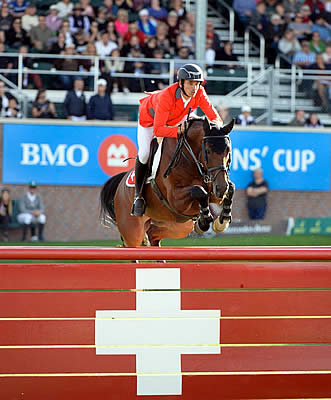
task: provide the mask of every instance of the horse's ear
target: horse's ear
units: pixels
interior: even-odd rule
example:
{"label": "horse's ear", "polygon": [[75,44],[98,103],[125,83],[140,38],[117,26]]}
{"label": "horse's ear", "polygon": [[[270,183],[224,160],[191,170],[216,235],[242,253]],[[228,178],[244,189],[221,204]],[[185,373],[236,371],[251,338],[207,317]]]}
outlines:
{"label": "horse's ear", "polygon": [[234,126],[235,120],[236,119],[232,119],[232,121],[228,124],[225,126],[221,128],[221,132],[225,135],[228,135],[232,130]]}
{"label": "horse's ear", "polygon": [[210,125],[209,121],[207,117],[205,117],[203,121],[203,126],[205,133],[208,133],[210,130]]}

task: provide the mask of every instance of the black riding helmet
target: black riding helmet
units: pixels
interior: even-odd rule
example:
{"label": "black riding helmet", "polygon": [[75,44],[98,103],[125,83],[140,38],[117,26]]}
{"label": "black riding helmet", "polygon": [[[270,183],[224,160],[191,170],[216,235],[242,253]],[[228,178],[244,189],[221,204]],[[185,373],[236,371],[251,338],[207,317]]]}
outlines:
{"label": "black riding helmet", "polygon": [[200,66],[199,66],[195,64],[186,64],[184,65],[178,69],[177,76],[179,82],[179,86],[183,93],[187,96],[187,94],[184,89],[184,80],[186,80],[202,82],[204,81],[203,72]]}

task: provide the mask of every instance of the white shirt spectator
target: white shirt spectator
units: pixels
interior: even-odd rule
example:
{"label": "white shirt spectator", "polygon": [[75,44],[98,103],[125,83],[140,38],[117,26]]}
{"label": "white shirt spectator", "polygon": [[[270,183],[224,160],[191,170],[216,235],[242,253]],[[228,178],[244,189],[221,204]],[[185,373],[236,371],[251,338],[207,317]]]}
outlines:
{"label": "white shirt spectator", "polygon": [[215,56],[216,54],[214,49],[210,48],[208,49],[206,49],[205,56],[205,61],[208,66],[213,66],[215,61]]}
{"label": "white shirt spectator", "polygon": [[109,40],[107,44],[106,44],[102,41],[97,41],[96,44],[96,50],[98,55],[101,56],[109,56],[112,51],[118,47],[118,45],[114,42],[110,40]]}
{"label": "white shirt spectator", "polygon": [[59,12],[58,16],[61,18],[67,18],[68,15],[72,13],[73,8],[73,4],[70,2],[71,3],[66,3],[62,1],[60,1],[60,2],[56,4],[56,8],[57,8]]}
{"label": "white shirt spectator", "polygon": [[32,15],[25,14],[22,18],[21,20],[22,24],[21,24],[23,29],[28,32],[29,32],[32,27],[38,26],[38,16],[36,15],[30,16]]}

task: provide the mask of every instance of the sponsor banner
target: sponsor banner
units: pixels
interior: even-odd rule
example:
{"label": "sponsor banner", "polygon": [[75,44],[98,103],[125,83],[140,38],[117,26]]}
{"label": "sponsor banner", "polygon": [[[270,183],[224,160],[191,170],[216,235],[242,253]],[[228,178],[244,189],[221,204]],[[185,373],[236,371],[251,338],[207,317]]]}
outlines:
{"label": "sponsor banner", "polygon": [[315,235],[313,234],[320,235],[331,235],[331,218],[299,218],[295,220],[295,225],[292,231],[292,235],[300,235],[304,234]]}
{"label": "sponsor banner", "polygon": [[101,185],[111,176],[134,167],[137,150],[136,139],[136,128],[130,127],[103,127],[63,125],[3,124],[3,183],[11,183],[24,184],[33,178],[40,184],[79,185]]}
{"label": "sponsor banner", "polygon": [[322,133],[291,132],[269,131],[258,130],[254,131],[248,131],[234,130],[231,134],[231,138],[233,146],[233,160],[231,170],[231,178],[238,188],[246,188],[248,184],[252,179],[252,171],[257,168],[262,168],[270,189],[277,190],[330,190],[330,166],[331,144],[331,135]]}
{"label": "sponsor banner", "polygon": [[277,222],[265,221],[233,221],[225,231],[219,235],[254,235],[277,235],[288,234],[289,229],[290,219],[285,220],[281,220]]}
{"label": "sponsor banner", "polygon": [[[4,124],[3,126],[3,183],[22,183],[23,184],[33,178],[41,184],[84,185],[102,185],[109,176],[128,170],[134,166],[134,158],[137,152],[136,127],[105,127],[62,125]],[[263,168],[265,178],[272,190],[330,190],[331,134],[323,133],[264,131],[254,131],[234,130],[231,134],[233,149],[230,177],[239,189],[244,189],[252,179],[252,171],[257,168]]]}

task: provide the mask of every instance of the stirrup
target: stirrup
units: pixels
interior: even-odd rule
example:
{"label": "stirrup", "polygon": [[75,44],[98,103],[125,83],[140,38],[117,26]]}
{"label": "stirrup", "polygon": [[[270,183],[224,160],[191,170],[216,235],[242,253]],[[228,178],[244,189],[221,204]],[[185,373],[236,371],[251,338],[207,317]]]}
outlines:
{"label": "stirrup", "polygon": [[144,198],[142,197],[136,197],[134,200],[132,207],[131,214],[132,216],[136,216],[139,217],[143,216],[146,208],[146,204]]}

